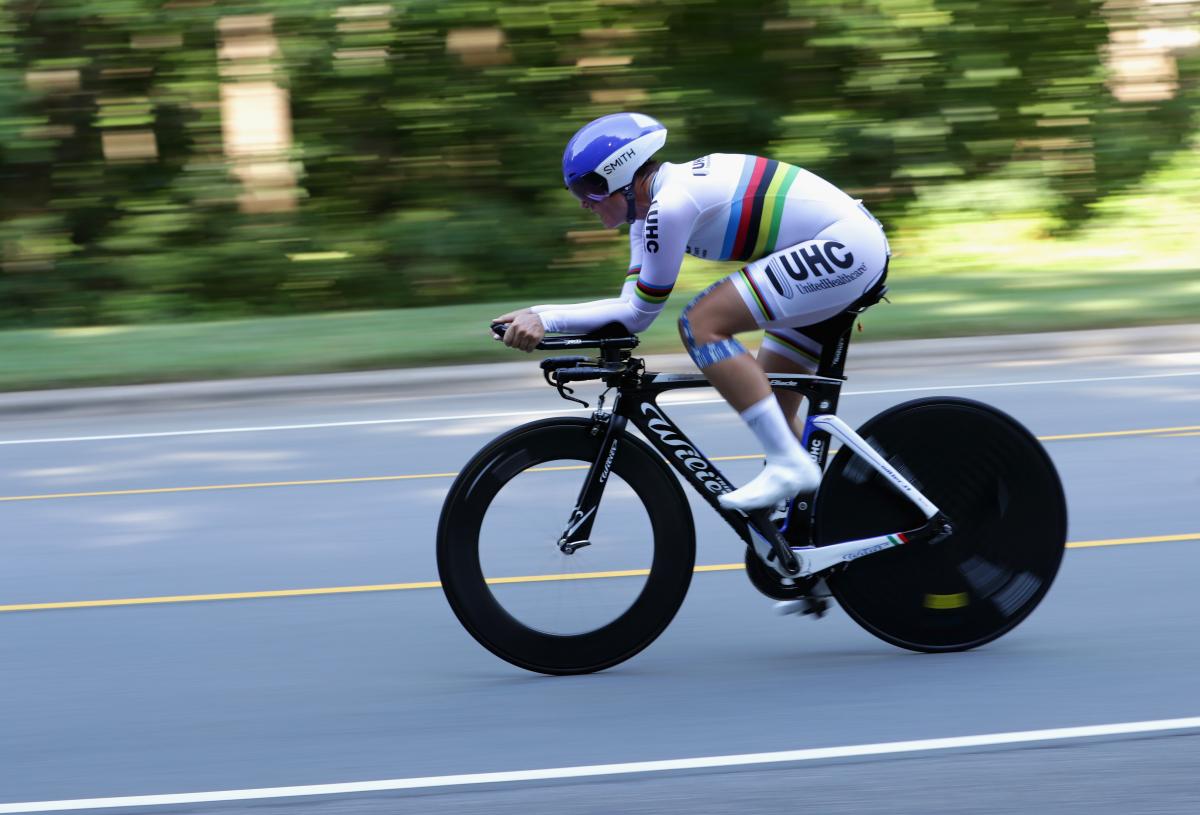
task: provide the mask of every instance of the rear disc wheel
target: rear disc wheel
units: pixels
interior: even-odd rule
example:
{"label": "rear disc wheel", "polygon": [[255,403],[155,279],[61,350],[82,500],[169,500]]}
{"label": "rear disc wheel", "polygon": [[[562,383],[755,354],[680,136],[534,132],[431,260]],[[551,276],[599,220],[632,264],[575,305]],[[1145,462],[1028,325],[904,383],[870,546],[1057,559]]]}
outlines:
{"label": "rear disc wheel", "polygon": [[[1041,601],[1057,574],[1065,546],[1067,527],[1066,502],[1058,475],[1043,447],[1027,429],[999,410],[973,400],[939,397],[905,402],[872,418],[857,432],[952,520],[954,533],[940,542],[907,544],[856,560],[828,576],[831,592],[850,616],[872,634],[900,647],[924,652],[963,651],[996,639],[1024,620]],[[826,472],[816,502],[814,540],[817,546],[918,528],[925,522],[921,513],[866,462],[843,447]]]}

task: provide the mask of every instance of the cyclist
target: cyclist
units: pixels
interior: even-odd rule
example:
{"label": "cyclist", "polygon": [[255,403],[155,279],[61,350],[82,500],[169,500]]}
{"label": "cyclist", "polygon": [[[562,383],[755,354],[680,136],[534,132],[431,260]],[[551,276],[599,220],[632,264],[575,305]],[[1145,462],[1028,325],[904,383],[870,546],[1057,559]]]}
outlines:
{"label": "cyclist", "polygon": [[[822,475],[791,428],[801,397],[788,393],[775,397],[765,373],[812,373],[820,357],[822,338],[815,325],[843,311],[884,275],[890,253],[882,226],[860,203],[828,182],[801,168],[757,156],[715,153],[678,165],[651,159],[666,142],[667,128],[648,115],[625,112],[601,117],[584,126],[568,141],[563,158],[563,177],[568,190],[609,229],[630,223],[631,260],[619,298],[567,305],[546,304],[501,315],[493,321],[508,324],[502,341],[513,348],[531,352],[546,332],[587,332],[616,321],[633,333],[643,332],[658,315],[675,284],[684,254],[712,261],[736,260],[746,265],[698,294],[683,311],[677,327],[690,357],[752,430],[767,454],[763,472],[744,486],[718,498],[723,507],[746,511],[771,506],[799,492],[814,489]],[[767,330],[756,361],[733,335],[760,328]]]}

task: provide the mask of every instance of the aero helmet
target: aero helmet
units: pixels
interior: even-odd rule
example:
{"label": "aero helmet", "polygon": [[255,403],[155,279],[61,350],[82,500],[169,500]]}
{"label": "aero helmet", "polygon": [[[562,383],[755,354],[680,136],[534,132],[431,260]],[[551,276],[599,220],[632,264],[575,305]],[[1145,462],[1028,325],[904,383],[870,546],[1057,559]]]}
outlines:
{"label": "aero helmet", "polygon": [[573,195],[580,200],[602,201],[616,191],[623,191],[629,204],[630,220],[632,222],[633,202],[632,184],[635,173],[666,141],[667,129],[652,117],[639,113],[623,112],[600,117],[581,128],[568,142],[562,160],[564,183]]}

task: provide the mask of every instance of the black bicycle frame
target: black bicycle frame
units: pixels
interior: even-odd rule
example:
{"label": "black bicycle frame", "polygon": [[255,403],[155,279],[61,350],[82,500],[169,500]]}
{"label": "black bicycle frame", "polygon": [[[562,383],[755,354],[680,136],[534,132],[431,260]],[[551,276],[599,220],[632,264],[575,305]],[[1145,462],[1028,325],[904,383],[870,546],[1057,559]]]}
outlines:
{"label": "black bicycle frame", "polygon": [[[712,386],[702,374],[644,373],[639,360],[632,360],[626,346],[617,345],[618,340],[601,340],[587,344],[602,349],[597,368],[571,367],[585,361],[586,356],[544,360],[542,366],[551,384],[557,384],[563,396],[565,382],[600,378],[617,391],[610,411],[597,410],[593,415],[593,434],[605,433],[601,448],[590,468],[568,524],[558,544],[567,555],[588,544],[601,497],[627,423],[632,422],[646,438],[764,561],[788,575],[799,573],[800,565],[791,547],[811,546],[813,494],[800,494],[793,499],[782,531],[771,521],[769,508],[746,513],[724,509],[716,498],[734,487],[657,404],[658,395],[671,390]],[[825,336],[816,375],[767,374],[772,389],[796,392],[808,399],[803,444],[822,471],[827,461],[830,435],[812,424],[814,415],[836,414],[851,331],[860,312],[886,292],[881,280],[864,298],[864,303],[817,326]],[[580,340],[568,340],[554,347],[581,346]],[[559,378],[551,381],[552,370]]]}
{"label": "black bicycle frame", "polygon": [[[574,511],[559,545],[564,552],[570,553],[586,545],[605,484],[618,451],[620,437],[629,421],[730,525],[747,545],[761,547],[766,544],[789,573],[798,570],[790,547],[810,545],[812,495],[801,495],[795,497],[785,534],[780,534],[766,509],[745,514],[725,509],[717,501],[718,496],[734,488],[720,471],[667,415],[656,399],[663,393],[678,389],[712,387],[701,374],[648,373],[637,378],[636,383],[618,386],[610,412],[596,411],[593,433],[604,433],[602,444],[586,478]],[[772,388],[799,393],[808,398],[809,414],[834,412],[843,380],[807,375],[771,375],[769,379]],[[829,436],[823,430],[806,433],[806,446],[818,465],[823,468],[828,454]],[[754,532],[762,539],[756,543]]]}

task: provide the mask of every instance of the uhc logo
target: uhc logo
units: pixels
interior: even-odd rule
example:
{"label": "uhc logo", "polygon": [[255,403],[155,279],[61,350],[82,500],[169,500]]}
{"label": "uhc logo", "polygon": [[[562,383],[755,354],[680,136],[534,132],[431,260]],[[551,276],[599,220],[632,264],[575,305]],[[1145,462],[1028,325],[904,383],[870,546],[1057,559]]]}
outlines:
{"label": "uhc logo", "polygon": [[658,209],[657,203],[650,208],[645,220],[644,235],[644,248],[647,253],[656,254],[659,249],[659,242],[660,238],[658,228],[659,224]]}
{"label": "uhc logo", "polygon": [[791,299],[795,295],[795,290],[790,282],[781,279],[782,272],[780,268],[777,260],[772,260],[768,265],[766,275],[772,286],[778,294],[787,299]]}
{"label": "uhc logo", "polygon": [[824,274],[833,274],[838,270],[850,269],[854,262],[853,254],[848,251],[842,257],[834,250],[845,250],[845,245],[835,241],[815,242],[800,247],[794,251],[779,257],[780,263],[790,277],[797,281],[806,280],[809,276],[820,277]]}
{"label": "uhc logo", "polygon": [[795,250],[778,256],[769,266],[767,276],[775,290],[782,296],[789,298],[793,295],[792,287],[783,275],[798,282],[806,280],[810,277],[819,278],[824,274],[829,275],[850,268],[854,263],[854,256],[842,243],[835,241],[815,241],[801,246]]}

